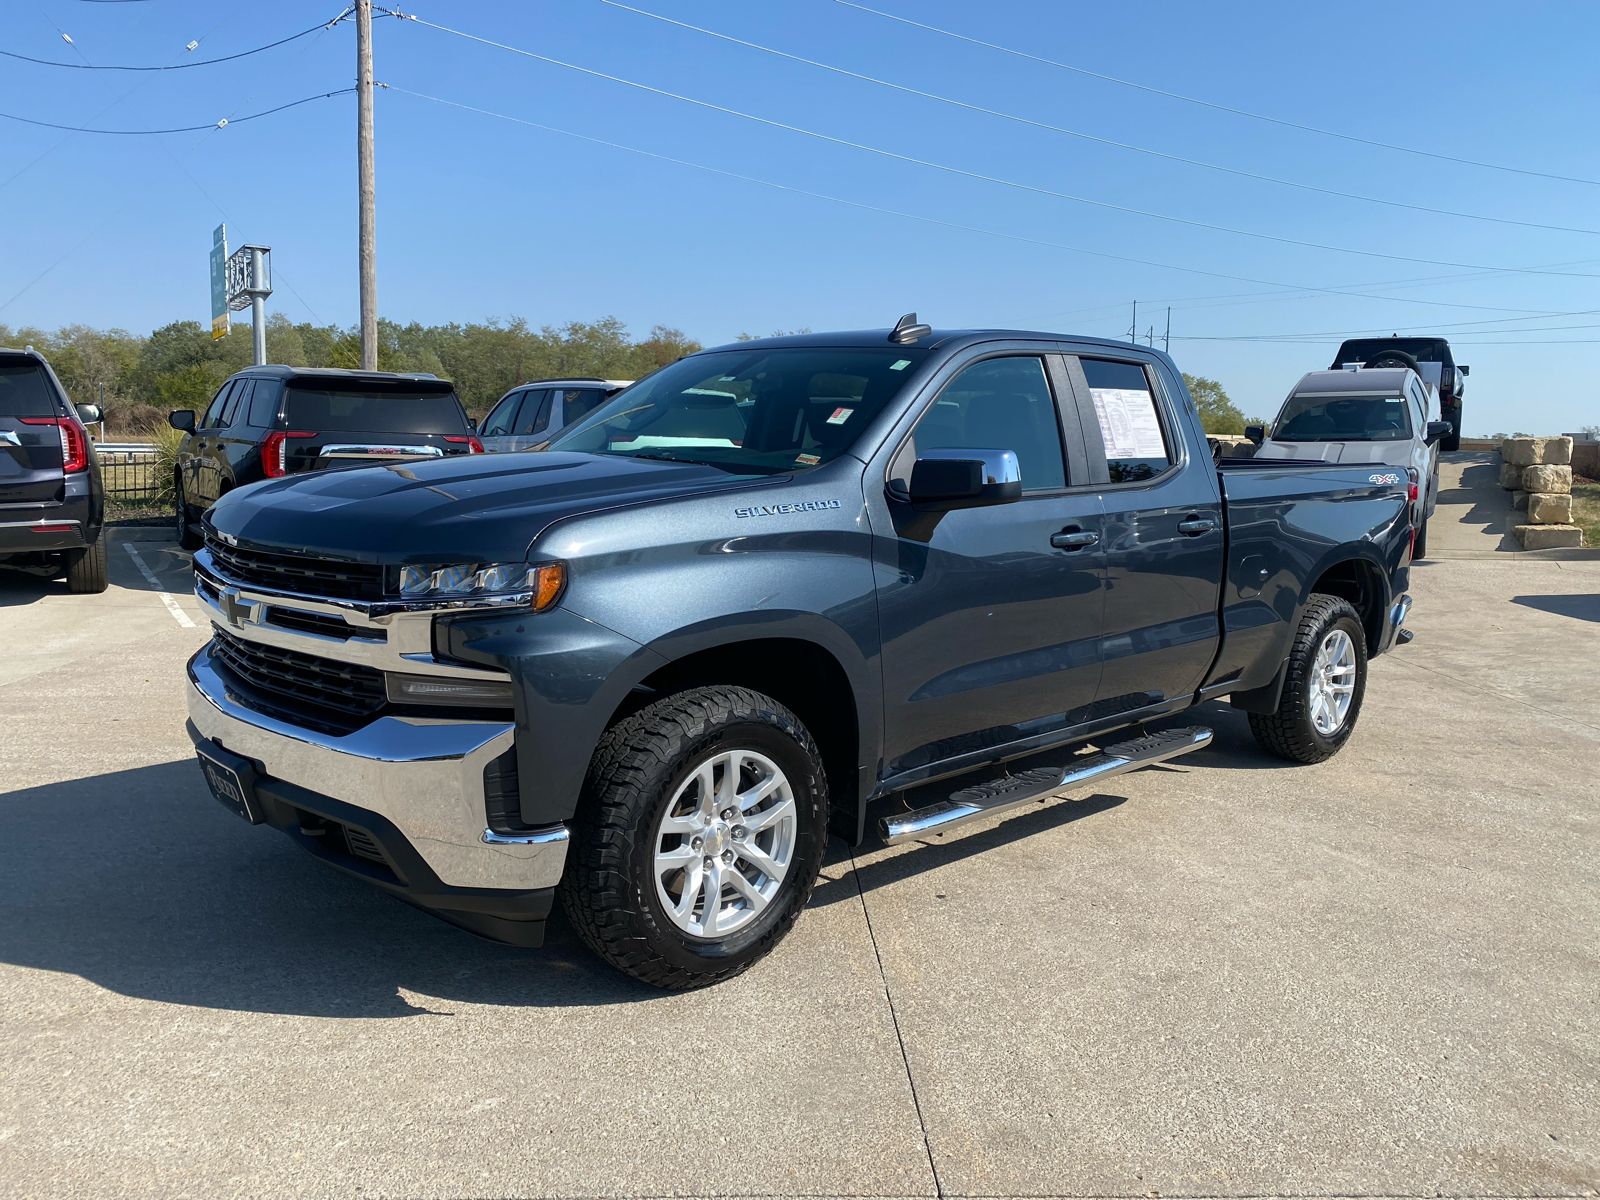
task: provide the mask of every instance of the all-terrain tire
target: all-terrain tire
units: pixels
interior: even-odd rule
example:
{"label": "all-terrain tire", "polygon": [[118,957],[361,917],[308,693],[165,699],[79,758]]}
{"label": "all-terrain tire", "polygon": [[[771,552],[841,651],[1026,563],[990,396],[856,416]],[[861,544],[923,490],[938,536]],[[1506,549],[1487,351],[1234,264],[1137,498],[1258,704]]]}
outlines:
{"label": "all-terrain tire", "polygon": [[95,594],[104,592],[108,586],[107,535],[103,532],[91,546],[65,552],[66,578],[70,593]]}
{"label": "all-terrain tire", "polygon": [[1412,557],[1413,561],[1423,560],[1426,556],[1428,529],[1428,518],[1424,518],[1417,532],[1413,545]]}
{"label": "all-terrain tire", "polygon": [[191,514],[181,473],[174,480],[175,534],[180,548],[191,552],[201,547],[202,539],[194,530],[191,521]]}
{"label": "all-terrain tire", "polygon": [[[1313,594],[1299,623],[1286,663],[1286,674],[1278,708],[1272,714],[1248,714],[1251,730],[1261,748],[1273,755],[1291,761],[1310,764],[1325,761],[1338,752],[1349,739],[1359,717],[1367,671],[1367,654],[1365,634],[1357,611],[1344,598],[1323,594]],[[1346,632],[1353,644],[1355,667],[1349,706],[1337,728],[1328,733],[1318,729],[1312,714],[1312,693],[1318,653],[1335,630]]]}
{"label": "all-terrain tire", "polygon": [[[654,986],[679,990],[711,985],[739,974],[770,952],[792,927],[815,885],[827,837],[829,797],[821,757],[807,729],[791,711],[771,698],[745,688],[717,684],[670,695],[618,723],[605,733],[592,757],[578,813],[572,823],[572,843],[560,891],[565,913],[587,945],[611,965]],[[776,764],[787,777],[797,814],[788,872],[764,909],[728,936],[698,939],[679,927],[661,900],[653,873],[661,819],[677,792],[702,764],[731,750],[751,750]]]}

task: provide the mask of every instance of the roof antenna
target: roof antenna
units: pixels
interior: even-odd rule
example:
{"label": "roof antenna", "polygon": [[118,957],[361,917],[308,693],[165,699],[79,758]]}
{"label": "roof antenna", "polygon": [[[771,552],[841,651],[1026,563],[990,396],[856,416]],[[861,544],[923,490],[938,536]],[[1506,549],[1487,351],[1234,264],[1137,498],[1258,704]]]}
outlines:
{"label": "roof antenna", "polygon": [[932,332],[930,325],[918,323],[917,314],[913,312],[904,315],[900,318],[888,339],[891,343],[906,344],[914,342]]}

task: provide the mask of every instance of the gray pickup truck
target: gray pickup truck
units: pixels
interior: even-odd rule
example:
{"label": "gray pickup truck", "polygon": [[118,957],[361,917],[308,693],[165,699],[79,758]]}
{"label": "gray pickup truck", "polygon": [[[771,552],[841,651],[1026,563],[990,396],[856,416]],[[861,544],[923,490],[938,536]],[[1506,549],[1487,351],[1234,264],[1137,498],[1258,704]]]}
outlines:
{"label": "gray pickup truck", "polygon": [[829,836],[908,841],[1205,746],[1211,733],[1197,726],[1147,735],[1142,724],[1224,696],[1244,711],[1266,752],[1309,764],[1336,754],[1357,724],[1369,658],[1404,640],[1412,528],[1405,473],[1389,467],[1212,460],[1193,402],[1167,356],[1123,343],[1009,330],[936,332],[908,317],[891,330],[762,339],[693,354],[616,395],[543,452],[363,466],[260,482],[228,493],[207,514],[194,579],[215,636],[188,664],[190,731],[214,795],[246,820],[275,826],[329,865],[484,937],[537,946],[556,896],[583,939],[616,967],[661,987],[695,987],[732,976],[771,950],[803,910]]}

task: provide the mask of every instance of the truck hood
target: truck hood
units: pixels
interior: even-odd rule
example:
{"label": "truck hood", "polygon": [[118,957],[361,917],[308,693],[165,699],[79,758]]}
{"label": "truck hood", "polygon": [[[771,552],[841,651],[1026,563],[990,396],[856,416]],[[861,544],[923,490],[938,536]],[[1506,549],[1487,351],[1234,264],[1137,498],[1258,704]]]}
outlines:
{"label": "truck hood", "polygon": [[1343,463],[1357,464],[1372,463],[1401,466],[1407,465],[1411,462],[1412,445],[1411,441],[1335,441],[1301,442],[1280,441],[1269,439],[1260,446],[1255,456],[1264,459],[1293,459],[1306,462]]}
{"label": "truck hood", "polygon": [[307,473],[257,483],[228,493],[207,512],[206,525],[248,547],[383,564],[521,561],[542,530],[565,517],[711,491],[738,490],[767,483],[702,465],[589,454],[547,452],[479,455]]}

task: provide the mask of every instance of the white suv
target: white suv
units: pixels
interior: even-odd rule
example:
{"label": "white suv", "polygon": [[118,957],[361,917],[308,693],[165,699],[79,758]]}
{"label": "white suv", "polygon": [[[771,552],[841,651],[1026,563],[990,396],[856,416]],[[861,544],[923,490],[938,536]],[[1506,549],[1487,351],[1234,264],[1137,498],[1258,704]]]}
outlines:
{"label": "white suv", "polygon": [[1440,419],[1438,389],[1409,368],[1363,368],[1352,365],[1345,369],[1306,373],[1295,385],[1272,426],[1270,438],[1260,426],[1250,426],[1245,433],[1259,446],[1254,458],[1329,463],[1385,465],[1410,469],[1416,490],[1413,520],[1416,531],[1414,558],[1426,556],[1427,521],[1437,506],[1439,443],[1452,427]]}

